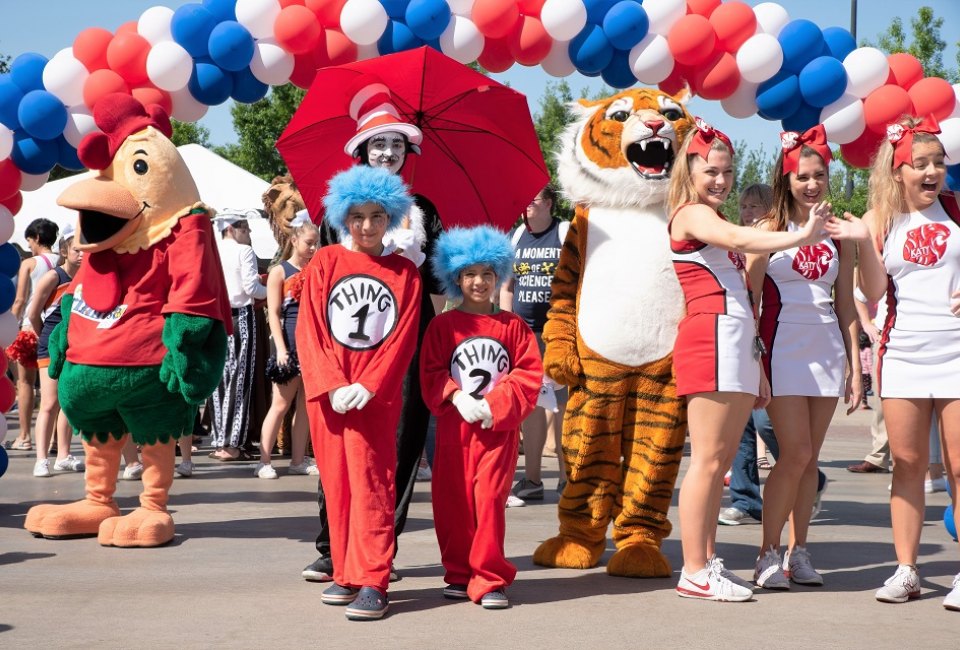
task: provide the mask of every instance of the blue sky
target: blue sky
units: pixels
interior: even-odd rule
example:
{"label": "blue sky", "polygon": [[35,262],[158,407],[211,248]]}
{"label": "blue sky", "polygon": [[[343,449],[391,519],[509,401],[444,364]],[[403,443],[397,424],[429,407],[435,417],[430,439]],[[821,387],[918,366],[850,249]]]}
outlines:
{"label": "blue sky", "polygon": [[[137,19],[144,10],[159,4],[173,8],[187,4],[188,0],[39,0],[3,0],[4,20],[0,28],[0,52],[15,57],[23,52],[34,51],[49,57],[70,44],[80,31],[89,27],[102,27],[112,31],[124,22]],[[899,0],[881,3],[876,0],[859,0],[858,39],[876,40],[877,35],[885,30],[893,16],[900,16],[906,26],[921,6],[931,6],[936,16],[945,20],[942,35],[949,44],[943,60],[950,67],[956,67],[956,42],[949,42],[960,34],[960,3],[956,0]],[[718,103],[695,99],[690,106],[691,110],[726,131],[736,140],[746,140],[751,148],[763,144],[769,152],[778,141],[779,123],[769,122],[759,117],[739,120],[727,116]],[[839,26],[849,28],[851,3],[843,0],[779,0],[792,18],[804,18],[817,23],[820,27]],[[494,76],[527,95],[534,113],[547,82],[556,81],[538,67],[529,68],[516,65],[508,71]],[[201,123],[210,129],[212,141],[218,145],[235,140],[228,103],[211,109]],[[586,88],[592,92],[602,84],[597,80],[575,74],[566,78],[575,94]],[[745,0],[752,7],[762,0]]]}

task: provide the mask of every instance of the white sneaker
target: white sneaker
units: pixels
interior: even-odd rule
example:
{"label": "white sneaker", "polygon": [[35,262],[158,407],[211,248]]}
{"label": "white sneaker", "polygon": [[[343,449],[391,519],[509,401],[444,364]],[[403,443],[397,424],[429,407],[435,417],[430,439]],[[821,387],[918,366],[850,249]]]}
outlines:
{"label": "white sneaker", "polygon": [[947,491],[947,486],[946,477],[942,477],[935,479],[929,479],[924,481],[924,492],[928,494]]}
{"label": "white sneaker", "polygon": [[943,605],[945,609],[956,611],[960,611],[960,573],[954,579],[952,584],[953,588],[951,592],[944,598]]}
{"label": "white sneaker", "polygon": [[317,466],[305,458],[300,464],[296,465],[291,463],[288,468],[288,473],[292,475],[302,475],[319,476],[319,471]]}
{"label": "white sneaker", "polygon": [[506,504],[506,508],[524,507],[526,504],[525,500],[519,498],[512,494],[507,496]]}
{"label": "white sneaker", "polygon": [[689,576],[683,568],[681,572],[681,576],[675,592],[681,597],[716,601],[737,602],[749,600],[754,596],[752,590],[738,585],[718,573],[715,568],[715,564],[708,563],[707,567]]}
{"label": "white sneaker", "polygon": [[63,471],[82,472],[85,468],[84,462],[71,455],[69,455],[64,458],[56,461],[53,468],[56,471]]}
{"label": "white sneaker", "polygon": [[783,562],[783,568],[786,575],[792,582],[804,585],[824,585],[823,577],[812,567],[810,555],[806,548],[798,545],[786,552]]}
{"label": "white sneaker", "polygon": [[126,465],[123,471],[121,478],[123,480],[139,480],[142,476],[144,470],[144,466],[140,461],[135,463]]}
{"label": "white sneaker", "polygon": [[757,586],[767,589],[790,590],[790,581],[784,573],[782,566],[782,560],[777,550],[772,547],[765,550],[763,554],[758,558],[755,570],[754,580]]}
{"label": "white sneaker", "polygon": [[733,526],[747,523],[758,523],[759,521],[747,513],[735,507],[729,507],[720,510],[718,516],[718,524]]}
{"label": "white sneaker", "polygon": [[422,482],[431,481],[432,479],[432,469],[428,466],[419,466],[417,470],[416,477],[416,481]]}
{"label": "white sneaker", "polygon": [[741,578],[725,567],[722,559],[714,555],[708,560],[708,566],[712,568],[714,572],[736,585],[753,591],[753,585],[748,581]]}
{"label": "white sneaker", "polygon": [[825,481],[822,489],[818,490],[816,494],[814,503],[812,509],[811,516],[811,520],[815,519],[821,511],[822,507],[822,498],[826,490],[829,483],[828,481]]}
{"label": "white sneaker", "polygon": [[175,469],[175,473],[181,477],[188,478],[192,477],[194,465],[191,461],[183,461],[177,465]]}
{"label": "white sneaker", "polygon": [[253,476],[263,479],[278,479],[278,474],[271,464],[258,463]]}
{"label": "white sneaker", "polygon": [[884,582],[884,586],[877,591],[875,596],[878,601],[892,603],[903,603],[910,599],[918,598],[920,594],[920,581],[918,571],[914,566],[901,564],[894,575]]}
{"label": "white sneaker", "polygon": [[50,470],[49,463],[49,459],[40,459],[36,461],[35,466],[33,472],[33,477],[49,477],[52,475]]}

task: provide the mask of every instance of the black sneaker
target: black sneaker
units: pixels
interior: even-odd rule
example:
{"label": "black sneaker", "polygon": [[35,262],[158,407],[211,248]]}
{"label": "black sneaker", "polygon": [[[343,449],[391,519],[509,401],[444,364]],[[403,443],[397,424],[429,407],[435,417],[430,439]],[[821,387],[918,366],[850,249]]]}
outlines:
{"label": "black sneaker", "polygon": [[329,582],[333,580],[333,572],[332,557],[321,555],[318,559],[303,569],[301,576],[307,581],[322,582]]}
{"label": "black sneaker", "polygon": [[510,605],[509,601],[503,589],[499,589],[483,595],[481,602],[482,607],[486,609],[504,609],[509,607]]}
{"label": "black sneaker", "polygon": [[389,600],[387,595],[375,587],[365,586],[359,592],[354,600],[347,608],[345,613],[347,620],[377,620],[383,618],[389,607]]}
{"label": "black sneaker", "polygon": [[532,500],[544,500],[544,488],[542,482],[534,482],[522,477],[513,487],[511,491],[513,495],[525,501]]}
{"label": "black sneaker", "polygon": [[455,600],[464,600],[469,599],[466,585],[458,584],[447,584],[443,590],[443,596],[448,599]]}
{"label": "black sneaker", "polygon": [[328,605],[347,605],[353,602],[358,596],[358,589],[335,584],[324,590],[321,596],[321,602]]}

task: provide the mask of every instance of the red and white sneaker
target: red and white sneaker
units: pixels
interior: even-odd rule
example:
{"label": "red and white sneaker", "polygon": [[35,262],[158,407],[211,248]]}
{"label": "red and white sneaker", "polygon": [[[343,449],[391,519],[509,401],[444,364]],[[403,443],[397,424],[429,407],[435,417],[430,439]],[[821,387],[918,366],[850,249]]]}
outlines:
{"label": "red and white sneaker", "polygon": [[884,582],[884,586],[877,591],[875,595],[877,601],[891,603],[904,603],[911,599],[919,598],[921,593],[919,574],[915,566],[901,564],[894,575]]}
{"label": "red and white sneaker", "polygon": [[681,597],[730,602],[738,602],[750,600],[754,594],[752,590],[738,585],[726,578],[717,571],[715,563],[710,563],[703,569],[693,574],[688,574],[685,570],[681,569],[681,576],[675,592]]}

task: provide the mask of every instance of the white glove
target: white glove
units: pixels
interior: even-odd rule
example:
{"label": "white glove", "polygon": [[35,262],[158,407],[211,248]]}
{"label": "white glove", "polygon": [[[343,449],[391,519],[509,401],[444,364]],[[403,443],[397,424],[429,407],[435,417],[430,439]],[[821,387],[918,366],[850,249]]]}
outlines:
{"label": "white glove", "polygon": [[391,247],[403,256],[409,259],[418,267],[422,265],[426,257],[425,253],[421,250],[420,245],[417,241],[416,236],[413,230],[401,228],[388,233],[385,239],[385,246]]}
{"label": "white glove", "polygon": [[356,388],[360,384],[354,384],[334,389],[328,393],[331,403],[331,405],[335,412],[342,414],[351,408],[348,403],[356,398]]}
{"label": "white glove", "polygon": [[542,384],[540,388],[537,401],[536,406],[548,411],[555,412],[559,411],[556,398],[555,390],[558,385],[553,380],[546,376],[544,376]]}
{"label": "white glove", "polygon": [[355,408],[358,410],[362,410],[374,396],[374,393],[370,391],[357,382],[356,384],[351,385],[357,388],[357,396],[355,405],[351,408]]}
{"label": "white glove", "polygon": [[461,390],[453,399],[452,402],[466,422],[470,423],[474,423],[484,419],[483,407],[481,405],[482,400],[478,400],[471,395]]}
{"label": "white glove", "polygon": [[491,429],[493,425],[493,418],[489,403],[485,398],[478,400],[481,409],[483,413],[483,417],[481,419],[481,429]]}

